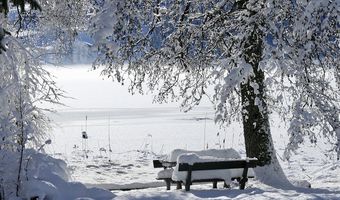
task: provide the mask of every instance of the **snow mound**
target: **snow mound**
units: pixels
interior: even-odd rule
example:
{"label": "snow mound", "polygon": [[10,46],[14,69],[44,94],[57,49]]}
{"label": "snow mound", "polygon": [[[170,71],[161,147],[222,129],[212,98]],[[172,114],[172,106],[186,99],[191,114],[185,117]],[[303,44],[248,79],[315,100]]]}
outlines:
{"label": "snow mound", "polygon": [[27,199],[35,199],[33,198],[52,200],[81,199],[85,199],[106,200],[112,199],[116,196],[109,191],[103,189],[95,188],[88,188],[84,185],[80,183],[76,182],[70,182],[68,178],[68,174],[66,170],[66,165],[64,161],[57,159],[55,159],[45,154],[37,153],[30,149],[30,161],[28,165],[27,181],[23,182],[20,196],[24,197]]}
{"label": "snow mound", "polygon": [[[181,163],[187,163],[191,165],[195,164],[193,163],[204,162],[223,161],[223,159],[219,158],[215,158],[207,156],[203,157],[200,157],[196,154],[192,153],[188,153],[186,154],[182,154],[178,157],[177,162],[177,164],[174,171],[172,175],[172,179],[175,181],[181,181],[185,183],[186,182],[187,172],[178,171],[179,165]],[[231,175],[230,170],[205,170],[203,171],[193,171],[192,174],[191,180],[212,179],[210,178],[223,179],[228,184],[231,180]]]}
{"label": "snow mound", "polygon": [[24,189],[22,191],[24,198],[29,199],[37,198],[40,199],[57,199],[54,197],[58,197],[58,190],[54,185],[50,183],[45,181],[35,180],[28,180],[30,181],[26,181],[22,184]]}
{"label": "snow mound", "polygon": [[180,149],[176,149],[171,152],[169,161],[172,162],[176,162],[178,157],[182,154],[193,153],[199,156],[210,156],[216,158],[232,158],[237,159],[241,158],[240,154],[234,149],[233,148],[230,148],[226,149],[213,149],[198,151],[191,151]]}
{"label": "snow mound", "polygon": [[172,174],[174,170],[171,168],[169,169],[164,169],[158,172],[157,177],[158,179],[171,178],[172,176]]}
{"label": "snow mound", "polygon": [[311,188],[311,183],[309,181],[305,180],[292,180],[291,182],[294,186],[298,187],[307,188]]}

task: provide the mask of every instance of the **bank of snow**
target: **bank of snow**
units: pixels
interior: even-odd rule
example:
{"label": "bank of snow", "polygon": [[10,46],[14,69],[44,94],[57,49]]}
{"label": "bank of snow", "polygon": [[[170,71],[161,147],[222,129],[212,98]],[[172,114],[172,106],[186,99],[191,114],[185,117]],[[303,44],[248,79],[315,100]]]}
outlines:
{"label": "bank of snow", "polygon": [[81,183],[77,182],[70,182],[68,174],[66,168],[66,164],[63,160],[56,159],[44,154],[38,153],[33,150],[29,150],[25,153],[30,155],[28,156],[29,160],[25,169],[26,173],[25,182],[24,180],[21,186],[20,198],[21,197],[25,199],[41,199],[52,200],[85,199],[106,200],[111,199],[115,197],[112,193],[106,190],[97,188],[88,188]]}

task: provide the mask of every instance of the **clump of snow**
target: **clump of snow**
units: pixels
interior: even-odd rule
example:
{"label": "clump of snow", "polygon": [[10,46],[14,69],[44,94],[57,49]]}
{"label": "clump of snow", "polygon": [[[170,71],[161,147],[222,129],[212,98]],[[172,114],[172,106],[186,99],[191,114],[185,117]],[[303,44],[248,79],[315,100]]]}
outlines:
{"label": "clump of snow", "polygon": [[27,149],[26,152],[29,156],[28,155],[29,159],[27,165],[26,163],[28,172],[27,173],[28,179],[33,178],[38,178],[43,179],[56,175],[66,181],[70,181],[69,180],[70,175],[67,168],[67,165],[64,160],[53,158],[50,156],[41,153],[37,153],[37,152],[31,149]]}
{"label": "clump of snow", "polygon": [[30,156],[30,161],[27,165],[27,180],[22,184],[22,188],[20,196],[24,197],[27,199],[35,198],[44,199],[65,200],[66,199],[87,199],[106,200],[114,198],[115,195],[108,191],[103,189],[95,188],[88,188],[84,185],[80,183],[76,182],[70,182],[69,179],[68,173],[66,170],[66,165],[64,161],[56,159],[44,154],[34,152],[33,150],[29,150]]}
{"label": "clump of snow", "polygon": [[164,169],[158,172],[157,177],[159,179],[170,178],[172,177],[173,169],[171,168],[169,169]]}
{"label": "clump of snow", "polygon": [[311,183],[309,181],[305,180],[299,180],[295,181],[291,181],[294,186],[305,188],[311,188]]}
{"label": "clump of snow", "polygon": [[221,158],[210,156],[200,156],[194,153],[186,153],[178,156],[177,160],[177,164],[182,163],[186,163],[190,165],[193,165],[195,163],[212,162],[222,161],[226,161],[228,159],[226,158]]}
{"label": "clump of snow", "polygon": [[23,192],[22,190],[23,196],[24,198],[29,199],[36,197],[39,199],[57,199],[59,195],[58,192],[58,190],[52,183],[44,181],[38,180],[28,180],[30,181],[26,181],[22,184],[23,188]]}
{"label": "clump of snow", "polygon": [[230,158],[237,159],[241,158],[240,154],[234,149],[233,148],[229,148],[227,149],[213,149],[198,151],[191,151],[180,149],[176,149],[171,152],[169,161],[172,162],[176,162],[179,155],[189,153],[193,153],[199,156],[210,156],[216,158],[227,158],[232,159]]}
{"label": "clump of snow", "polygon": [[[187,164],[192,165],[195,163],[210,162],[219,161],[223,161],[226,159],[217,158],[206,156],[199,157],[197,154],[192,153],[188,153],[186,154],[182,154],[178,157],[177,162],[177,164],[174,171],[172,175],[172,179],[175,181],[181,181],[185,183],[186,182],[187,174],[189,172],[178,171],[180,162],[181,163],[189,163]],[[231,174],[230,170],[204,170],[200,171],[193,171],[192,174],[191,180],[209,179],[216,178],[225,180],[226,183],[229,183],[231,180]]]}
{"label": "clump of snow", "polygon": [[293,186],[287,178],[283,172],[283,171],[277,160],[268,165],[257,167],[254,170],[256,174],[256,178],[263,183],[274,187],[285,189],[289,189],[293,188]]}

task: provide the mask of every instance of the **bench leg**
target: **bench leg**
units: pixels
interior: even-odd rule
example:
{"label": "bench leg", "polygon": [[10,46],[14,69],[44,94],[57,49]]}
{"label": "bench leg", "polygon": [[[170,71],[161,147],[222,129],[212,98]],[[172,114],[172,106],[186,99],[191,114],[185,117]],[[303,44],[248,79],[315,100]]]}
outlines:
{"label": "bench leg", "polygon": [[248,180],[248,178],[243,178],[239,181],[240,187],[239,185],[240,190],[244,190],[245,189],[245,185]]}
{"label": "bench leg", "polygon": [[187,173],[188,173],[187,176],[185,184],[185,189],[186,191],[190,191],[191,180],[192,172],[191,167],[189,164],[189,169]]}
{"label": "bench leg", "polygon": [[182,183],[181,182],[177,182],[177,186],[176,189],[182,189]]}
{"label": "bench leg", "polygon": [[185,189],[186,191],[190,191],[190,184],[191,183],[187,182],[185,184]]}
{"label": "bench leg", "polygon": [[165,180],[166,184],[166,190],[170,190],[171,184],[171,180]]}
{"label": "bench leg", "polygon": [[217,181],[213,181],[213,188],[216,189],[217,187]]}
{"label": "bench leg", "polygon": [[240,181],[240,190],[244,190],[246,182],[248,181],[247,174],[248,176],[248,164],[246,163],[244,168],[243,170],[242,177]]}

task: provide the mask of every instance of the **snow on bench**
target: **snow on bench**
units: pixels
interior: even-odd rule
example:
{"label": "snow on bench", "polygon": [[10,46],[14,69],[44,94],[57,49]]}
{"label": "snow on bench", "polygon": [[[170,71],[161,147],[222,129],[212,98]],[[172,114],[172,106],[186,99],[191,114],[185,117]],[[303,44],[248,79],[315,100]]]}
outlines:
{"label": "snow on bench", "polygon": [[[219,150],[213,149],[201,151],[189,151],[180,149],[176,149],[172,151],[168,160],[154,160],[153,163],[155,168],[165,168],[159,172],[156,179],[159,180],[164,180],[166,183],[167,190],[170,190],[171,183],[177,183],[177,189],[182,189],[181,182],[185,183],[187,179],[188,171],[179,171],[178,169],[179,165],[176,163],[188,163],[186,164],[201,163],[199,162],[206,163],[223,162],[231,160],[240,160],[241,157],[237,151],[231,148],[229,149],[223,149]],[[208,163],[208,169],[206,170],[192,173],[191,179],[195,182],[206,180],[204,182],[213,181],[213,186],[215,189],[218,181],[225,181],[224,185],[227,187],[227,183],[234,179],[241,180],[244,169],[243,164],[231,168],[233,169],[226,168],[225,164],[229,163],[224,163],[223,169],[212,169],[214,164],[213,163],[212,168]],[[254,178],[254,173],[252,169],[248,169],[246,173],[248,178]],[[184,157],[178,158],[183,155]],[[175,170],[172,168],[175,167]]]}
{"label": "snow on bench", "polygon": [[170,155],[169,162],[177,162],[177,159],[179,155],[184,154],[193,153],[199,156],[208,156],[216,158],[232,159],[237,159],[241,158],[240,154],[234,149],[233,148],[229,148],[227,149],[211,149],[199,151],[191,151],[180,149],[176,149],[172,151]]}
{"label": "snow on bench", "polygon": [[172,180],[177,182],[181,182],[185,183],[185,187],[186,191],[190,191],[190,185],[194,182],[213,182],[213,188],[217,188],[217,181],[224,181],[225,185],[229,185],[232,180],[237,179],[240,184],[240,189],[245,189],[245,184],[250,177],[254,177],[254,173],[252,169],[248,169],[256,167],[257,160],[256,158],[236,159],[225,159],[210,157],[208,156],[200,157],[192,153],[187,154],[183,154],[178,157],[177,164],[172,175]]}

